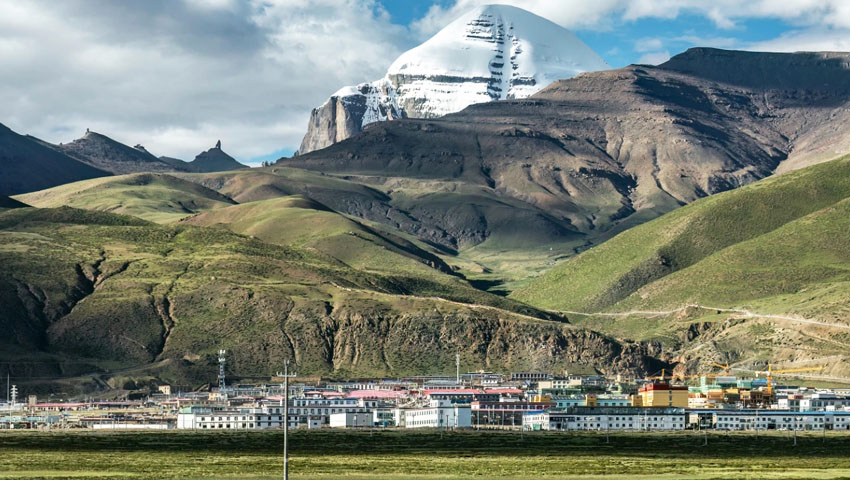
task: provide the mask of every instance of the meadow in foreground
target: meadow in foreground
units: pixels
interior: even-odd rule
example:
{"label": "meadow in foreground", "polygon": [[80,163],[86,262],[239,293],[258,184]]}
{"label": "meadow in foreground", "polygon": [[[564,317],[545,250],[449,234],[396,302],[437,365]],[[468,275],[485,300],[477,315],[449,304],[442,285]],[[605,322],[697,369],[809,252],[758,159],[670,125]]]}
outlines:
{"label": "meadow in foreground", "polygon": [[[653,433],[582,434],[497,432],[324,431],[294,432],[291,437],[291,477],[302,479],[357,478],[418,479],[457,478],[486,478],[517,479],[542,477],[556,479],[599,478],[688,478],[692,479],[737,478],[850,478],[850,434],[801,432],[796,448],[788,432],[723,434],[715,432]],[[282,432],[184,433],[3,432],[0,436],[0,478],[57,479],[85,478],[176,479],[258,479],[282,477]]]}

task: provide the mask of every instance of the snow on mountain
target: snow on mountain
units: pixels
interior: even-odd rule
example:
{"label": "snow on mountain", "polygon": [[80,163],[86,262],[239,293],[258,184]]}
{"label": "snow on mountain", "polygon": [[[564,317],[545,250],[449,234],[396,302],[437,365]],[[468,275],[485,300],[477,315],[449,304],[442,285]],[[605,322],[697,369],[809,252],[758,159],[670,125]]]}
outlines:
{"label": "snow on mountain", "polygon": [[519,8],[502,5],[485,5],[462,15],[424,43],[402,54],[389,68],[386,76],[380,80],[342,88],[320,107],[313,110],[307,132],[299,150],[301,154],[325,147],[354,135],[370,123],[404,117],[429,118],[459,111],[471,104],[504,99],[528,97],[555,80],[572,77],[582,72],[604,70],[610,68],[601,58],[571,32],[550,21]]}

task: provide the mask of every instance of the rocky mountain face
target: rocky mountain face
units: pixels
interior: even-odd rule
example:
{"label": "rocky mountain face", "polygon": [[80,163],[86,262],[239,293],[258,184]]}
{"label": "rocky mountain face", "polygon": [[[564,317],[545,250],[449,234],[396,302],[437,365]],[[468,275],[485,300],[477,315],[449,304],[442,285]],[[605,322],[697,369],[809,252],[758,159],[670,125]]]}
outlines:
{"label": "rocky mountain face", "polygon": [[29,136],[21,136],[0,123],[0,195],[12,195],[44,189],[63,184],[81,180],[110,175],[108,171],[95,168],[45,146],[41,141]]}
{"label": "rocky mountain face", "polygon": [[488,5],[477,8],[460,17],[423,44],[402,54],[390,67],[385,77],[376,81],[342,88],[321,106],[313,110],[305,137],[299,150],[300,154],[323,148],[353,136],[370,123],[401,118],[432,118],[458,111],[471,104],[529,96],[557,79],[569,78],[583,72],[609,69],[605,62],[571,32],[545,19],[518,8],[502,5]]}
{"label": "rocky mountain face", "polygon": [[[706,195],[734,188],[782,171],[817,162],[850,150],[850,54],[830,53],[769,54],[698,48],[679,54],[661,66],[634,66],[588,74],[555,83],[529,98],[479,104],[438,119],[406,119],[373,125],[360,135],[319,151],[279,161],[278,165],[312,169],[368,184],[384,193],[383,210],[404,212],[392,215],[380,214],[374,204],[367,208],[345,201],[324,200],[334,209],[388,223],[433,242],[453,248],[486,242],[496,224],[524,222],[516,214],[507,219],[492,208],[475,208],[485,196],[537,216],[542,221],[532,231],[523,226],[527,236],[548,232],[545,241],[572,238],[577,234],[596,239],[657,216]],[[430,191],[444,193],[411,199],[410,183],[427,184]],[[464,204],[444,200],[467,191]],[[458,217],[457,208],[473,209]]]}
{"label": "rocky mountain face", "polygon": [[150,153],[142,146],[130,147],[99,133],[89,131],[82,137],[66,144],[52,145],[52,147],[82,162],[118,175],[122,174],[142,172],[160,172],[173,171],[174,167],[162,161]]}

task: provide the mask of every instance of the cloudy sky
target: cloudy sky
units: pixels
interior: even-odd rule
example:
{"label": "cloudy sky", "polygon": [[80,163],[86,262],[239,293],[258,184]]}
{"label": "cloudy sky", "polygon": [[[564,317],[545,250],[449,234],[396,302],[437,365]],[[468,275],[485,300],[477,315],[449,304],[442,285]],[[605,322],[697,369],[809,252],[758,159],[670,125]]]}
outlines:
{"label": "cloudy sky", "polygon": [[[147,0],[143,1],[95,0],[0,0],[0,122],[21,133],[29,133],[53,142],[69,142],[89,128],[131,145],[141,143],[154,153],[189,159],[221,138],[224,149],[242,161],[255,162],[290,154],[300,143],[310,111],[340,87],[380,78],[398,54],[428,38],[460,13],[488,2],[477,0]],[[850,51],[850,2],[843,0],[596,0],[501,0],[529,10],[571,29],[615,68],[631,63],[658,63],[693,45],[772,51],[829,50]]]}

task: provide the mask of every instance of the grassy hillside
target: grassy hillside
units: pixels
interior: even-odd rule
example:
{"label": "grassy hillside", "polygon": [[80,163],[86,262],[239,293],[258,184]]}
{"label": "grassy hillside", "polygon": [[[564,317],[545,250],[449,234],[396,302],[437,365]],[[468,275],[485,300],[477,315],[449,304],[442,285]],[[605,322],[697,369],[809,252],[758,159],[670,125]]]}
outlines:
{"label": "grassy hillside", "polygon": [[501,197],[489,188],[460,181],[350,175],[332,175],[294,168],[276,166],[268,168],[204,175],[180,175],[185,179],[197,182],[243,203],[295,195],[300,195],[376,229],[415,240],[425,249],[436,255],[482,287],[501,291],[549,267],[553,261],[586,244],[589,239],[578,232],[567,222],[548,215],[524,201]]}
{"label": "grassy hillside", "polygon": [[226,196],[197,184],[165,174],[149,173],[137,173],[122,176],[101,178],[68,184],[37,192],[17,196],[16,198],[30,205],[45,208],[64,206],[132,215],[159,223],[167,223],[185,217],[202,210],[210,210],[235,204],[235,202]]}
{"label": "grassy hillside", "polygon": [[228,364],[234,377],[266,377],[280,367],[283,358],[293,358],[300,373],[343,377],[452,371],[455,351],[470,368],[541,368],[581,370],[647,370],[656,366],[640,346],[619,342],[561,321],[542,320],[510,311],[502,306],[546,318],[545,314],[504,299],[476,291],[457,289],[458,298],[468,293],[476,305],[430,298],[444,285],[426,278],[402,283],[397,275],[360,271],[314,249],[276,245],[218,229],[190,226],[157,225],[134,217],[69,208],[47,209],[22,208],[0,212],[0,264],[6,274],[0,280],[0,328],[9,333],[1,341],[0,362],[24,358],[29,361],[13,364],[12,375],[32,390],[52,379],[74,377],[73,386],[108,383],[115,377],[141,384],[152,379],[190,386],[214,380],[215,352],[222,347],[234,353]]}
{"label": "grassy hillside", "polygon": [[692,368],[703,368],[712,361],[732,361],[747,368],[782,362],[798,366],[827,365],[827,376],[850,377],[845,361],[850,342],[850,157],[843,158],[762,181],[743,188],[706,198],[624,233],[561,264],[512,295],[537,307],[566,311],[600,312],[606,315],[572,316],[581,324],[625,338],[658,340],[671,348],[678,360]]}
{"label": "grassy hillside", "polygon": [[[783,279],[788,283],[795,275],[790,263],[800,268],[800,279],[808,278],[812,281],[829,280],[831,274],[815,268],[816,262],[827,263],[838,260],[832,248],[844,240],[837,237],[816,237],[832,228],[840,229],[842,201],[850,196],[850,156],[770,179],[736,190],[705,198],[655,220],[628,230],[603,244],[561,264],[514,294],[515,298],[549,309],[593,311],[611,308],[652,283],[679,272],[678,276],[667,279],[679,281],[678,289],[688,289],[687,284],[682,282],[685,270],[706,261],[717,262],[724,256],[748,248],[755,248],[746,259],[723,266],[723,273],[738,269],[754,271],[760,266],[768,272],[739,285],[716,283],[710,292],[702,285],[688,295],[670,296],[665,300],[655,295],[643,302],[631,299],[628,304],[677,305],[701,299],[733,304],[762,297],[771,292],[762,291],[772,280]],[[803,239],[798,235],[812,236],[811,241],[795,245],[791,256],[776,239],[784,233]],[[784,253],[783,263],[771,263]],[[785,290],[791,292],[796,288],[789,284]]]}

